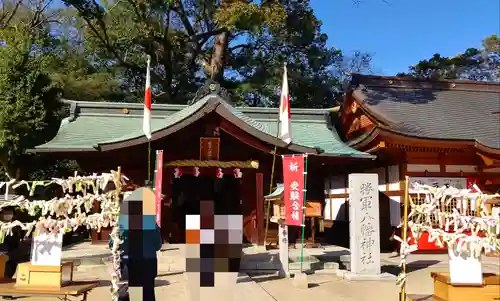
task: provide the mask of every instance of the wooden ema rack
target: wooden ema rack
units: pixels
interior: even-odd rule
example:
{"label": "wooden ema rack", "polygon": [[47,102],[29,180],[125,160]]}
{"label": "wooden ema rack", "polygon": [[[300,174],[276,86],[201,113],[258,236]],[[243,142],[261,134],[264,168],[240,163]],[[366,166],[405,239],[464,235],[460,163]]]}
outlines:
{"label": "wooden ema rack", "polygon": [[500,275],[498,275],[487,273],[483,273],[483,285],[463,285],[451,284],[450,281],[449,273],[438,272],[440,273],[432,272],[431,276],[434,282],[434,293],[432,296],[416,295],[409,294],[407,297],[408,301],[496,301],[500,300]]}

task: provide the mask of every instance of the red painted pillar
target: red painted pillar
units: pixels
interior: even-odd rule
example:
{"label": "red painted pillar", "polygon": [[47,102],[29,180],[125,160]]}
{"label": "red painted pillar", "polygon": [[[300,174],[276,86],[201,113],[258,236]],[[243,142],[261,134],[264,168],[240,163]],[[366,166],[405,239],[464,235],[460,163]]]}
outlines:
{"label": "red painted pillar", "polygon": [[171,221],[169,221],[170,215],[170,210],[172,194],[172,181],[173,183],[172,174],[172,169],[167,167],[163,169],[163,176],[162,193],[164,196],[162,200],[161,225],[161,233],[163,241],[166,242],[169,240],[170,231],[171,231],[170,227]]}

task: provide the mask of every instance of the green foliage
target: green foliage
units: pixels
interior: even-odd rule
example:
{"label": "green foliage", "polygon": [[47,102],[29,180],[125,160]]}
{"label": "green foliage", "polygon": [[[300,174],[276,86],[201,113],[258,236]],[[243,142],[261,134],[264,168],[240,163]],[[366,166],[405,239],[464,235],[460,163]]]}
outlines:
{"label": "green foliage", "polygon": [[274,105],[278,102],[284,62],[289,64],[290,84],[294,106],[316,107],[329,106],[334,103],[334,95],[339,86],[339,62],[345,59],[341,52],[326,45],[327,35],[321,32],[321,22],[316,18],[308,0],[279,0],[257,1],[227,0],[156,0],[96,2],[89,0],[65,0],[66,5],[77,10],[82,24],[72,26],[81,33],[81,41],[85,42],[85,53],[92,53],[92,63],[113,71],[113,76],[121,85],[122,89],[138,101],[142,101],[143,93],[146,55],[151,55],[153,99],[157,102],[185,103],[191,100],[200,85],[208,78],[216,79],[233,93],[236,103],[258,106]]}
{"label": "green foliage", "polygon": [[225,1],[228,2],[218,7],[215,12],[215,21],[218,25],[226,27],[230,30],[236,32],[245,30],[256,33],[260,31],[265,27],[269,28],[272,31],[278,30],[282,28],[286,19],[287,13],[285,7],[280,3],[276,1],[263,2],[259,4],[246,1],[237,0],[235,1]]}
{"label": "green foliage", "polygon": [[49,75],[45,72],[53,58],[50,53],[51,44],[44,29],[34,31],[19,22],[10,24],[0,29],[0,35],[3,41],[3,45],[0,50],[0,162],[11,176],[16,176],[16,170],[22,163],[21,157],[26,149],[44,142],[50,137],[54,135],[59,123],[57,118],[59,106],[58,98],[59,88],[53,84]]}
{"label": "green foliage", "polygon": [[72,161],[39,162],[39,156],[23,156],[24,150],[51,139],[56,132],[62,116],[58,98],[91,101],[142,101],[147,54],[152,58],[151,76],[154,101],[184,104],[191,100],[207,78],[217,79],[232,92],[235,104],[257,106],[274,106],[278,105],[284,62],[288,64],[288,75],[293,107],[327,107],[335,104],[340,85],[347,72],[367,72],[372,56],[359,52],[350,57],[326,44],[328,36],[321,31],[321,24],[307,0],[127,0],[121,1],[63,0],[67,7],[53,8],[45,2],[36,2],[25,0],[4,0],[0,12],[0,178],[3,171],[15,177],[21,169],[23,178],[38,179],[62,175],[78,166]]}
{"label": "green foliage", "polygon": [[434,54],[430,59],[421,61],[414,66],[409,67],[409,73],[401,73],[397,76],[409,76],[427,79],[439,80],[440,79],[465,79],[481,81],[500,81],[500,39],[495,35],[483,39],[483,49],[470,48],[454,57],[444,57],[439,54]]}

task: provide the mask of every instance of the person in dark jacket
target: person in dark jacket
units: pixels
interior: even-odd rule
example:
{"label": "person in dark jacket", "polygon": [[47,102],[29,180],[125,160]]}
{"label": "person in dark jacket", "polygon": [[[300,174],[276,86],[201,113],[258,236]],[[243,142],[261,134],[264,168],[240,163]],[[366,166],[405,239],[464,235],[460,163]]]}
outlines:
{"label": "person in dark jacket", "polygon": [[131,301],[137,301],[132,298],[139,292],[143,295],[141,300],[147,301],[155,301],[155,279],[157,275],[157,257],[156,252],[160,250],[162,245],[162,241],[160,229],[156,224],[155,215],[155,196],[150,187],[143,187],[132,192],[123,202],[121,206],[120,225],[123,230],[122,235],[126,236],[126,241],[123,245],[123,249],[128,255],[127,267],[128,269],[128,288]]}
{"label": "person in dark jacket", "polygon": [[[17,267],[22,258],[21,242],[22,238],[22,230],[18,225],[12,229],[12,235],[5,236],[4,241],[6,248],[8,259],[5,266],[4,274],[4,278],[8,279],[9,278],[13,278],[14,274],[16,273]],[[15,298],[12,296],[4,296],[3,299],[9,300],[13,300]],[[12,218],[12,221],[16,219],[15,213]]]}

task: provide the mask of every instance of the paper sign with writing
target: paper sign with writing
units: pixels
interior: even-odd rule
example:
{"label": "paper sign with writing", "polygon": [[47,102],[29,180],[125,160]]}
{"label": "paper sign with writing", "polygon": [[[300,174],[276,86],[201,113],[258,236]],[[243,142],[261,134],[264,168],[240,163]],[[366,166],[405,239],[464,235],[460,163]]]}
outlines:
{"label": "paper sign with writing", "polygon": [[379,207],[378,174],[349,174],[349,209],[350,233],[351,267],[352,272],[358,274],[368,274],[373,275],[381,273],[380,258],[380,250]]}
{"label": "paper sign with writing", "polygon": [[31,265],[48,266],[61,266],[62,252],[63,233],[41,233],[33,237],[31,252]]}
{"label": "paper sign with writing", "polygon": [[304,165],[304,155],[282,155],[283,169],[284,195],[286,221],[286,225],[299,226],[302,224],[304,198],[304,172],[305,174]]}
{"label": "paper sign with writing", "polygon": [[155,202],[155,217],[156,223],[160,228],[161,226],[161,218],[162,186],[163,164],[163,150],[160,150],[156,151],[156,157],[155,180],[154,184]]}
{"label": "paper sign with writing", "polygon": [[467,178],[458,178],[436,177],[409,177],[409,193],[419,193],[425,192],[425,190],[419,191],[415,189],[414,185],[417,183],[421,185],[426,185],[436,187],[436,188],[444,186],[451,187],[458,189],[467,189]]}
{"label": "paper sign with writing", "polygon": [[203,137],[201,138],[200,139],[200,160],[219,160],[220,140],[220,138],[208,137],[209,138]]}

